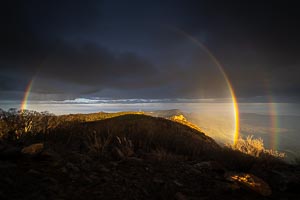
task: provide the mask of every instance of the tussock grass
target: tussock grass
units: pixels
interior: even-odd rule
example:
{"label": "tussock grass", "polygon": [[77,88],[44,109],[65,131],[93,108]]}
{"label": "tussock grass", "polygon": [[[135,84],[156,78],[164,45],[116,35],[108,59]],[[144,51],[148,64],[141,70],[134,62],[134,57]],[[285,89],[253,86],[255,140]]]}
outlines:
{"label": "tussock grass", "polygon": [[286,156],[285,153],[279,152],[275,150],[271,149],[265,149],[263,141],[261,138],[254,138],[252,134],[251,136],[247,136],[245,139],[241,137],[238,140],[234,145],[227,145],[234,150],[237,150],[246,154],[256,157],[265,157],[270,156],[276,158],[282,159]]}
{"label": "tussock grass", "polygon": [[275,162],[279,163],[284,154],[276,151],[265,149],[263,143],[262,139],[256,139],[250,136],[245,139],[241,138],[236,144],[222,148],[211,138],[207,136],[202,132],[192,127],[188,124],[176,122],[163,118],[147,116],[142,113],[123,112],[119,113],[98,113],[82,115],[71,115],[55,116],[48,113],[41,113],[26,111],[21,112],[14,110],[6,112],[2,110],[0,114],[1,135],[0,140],[13,143],[22,146],[38,142],[43,142],[45,146],[61,153],[76,152],[89,155],[98,158],[103,158],[115,155],[123,157],[151,155],[155,160],[194,160],[201,161],[214,160],[231,170],[248,171],[255,165],[263,163],[268,166],[272,166]]}

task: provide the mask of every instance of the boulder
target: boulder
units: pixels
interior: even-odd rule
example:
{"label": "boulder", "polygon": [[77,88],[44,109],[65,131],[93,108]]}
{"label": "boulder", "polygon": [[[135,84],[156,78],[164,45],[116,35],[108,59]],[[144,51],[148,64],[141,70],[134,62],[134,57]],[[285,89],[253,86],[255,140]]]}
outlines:
{"label": "boulder", "polygon": [[43,150],[44,148],[44,144],[42,143],[36,143],[31,145],[30,145],[26,147],[25,147],[21,150],[22,154],[26,155],[33,156],[40,154]]}
{"label": "boulder", "polygon": [[240,187],[248,190],[253,191],[263,196],[270,196],[272,193],[272,191],[270,187],[265,181],[258,177],[252,174],[246,173],[237,173],[231,172],[226,174],[225,173],[225,178],[228,180],[233,182],[240,186]]}

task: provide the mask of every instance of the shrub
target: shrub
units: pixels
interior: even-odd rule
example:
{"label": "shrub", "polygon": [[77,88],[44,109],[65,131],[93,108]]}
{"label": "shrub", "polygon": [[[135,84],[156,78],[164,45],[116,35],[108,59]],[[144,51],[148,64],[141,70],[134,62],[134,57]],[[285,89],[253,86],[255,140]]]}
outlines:
{"label": "shrub", "polygon": [[265,149],[264,146],[263,140],[260,138],[253,138],[252,134],[251,136],[247,136],[244,140],[241,136],[238,140],[234,145],[229,145],[229,147],[233,149],[255,157],[260,157],[271,156],[277,158],[283,159],[286,156],[285,153],[279,152],[275,150],[271,149]]}

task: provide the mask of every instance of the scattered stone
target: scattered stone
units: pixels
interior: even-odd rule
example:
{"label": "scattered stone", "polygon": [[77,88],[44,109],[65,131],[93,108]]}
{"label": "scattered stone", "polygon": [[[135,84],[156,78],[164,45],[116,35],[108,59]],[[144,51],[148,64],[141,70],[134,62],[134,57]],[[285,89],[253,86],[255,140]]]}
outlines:
{"label": "scattered stone", "polygon": [[100,178],[102,182],[107,182],[111,179],[107,176],[103,176]]}
{"label": "scattered stone", "polygon": [[129,157],[125,160],[137,162],[142,162],[143,160],[143,159],[135,157]]}
{"label": "scattered stone", "polygon": [[120,163],[116,162],[111,161],[111,162],[108,163],[113,167],[117,167],[119,164]]}
{"label": "scattered stone", "polygon": [[61,170],[62,173],[67,173],[67,171],[66,167],[62,167]]}
{"label": "scattered stone", "polygon": [[23,148],[21,151],[23,154],[32,156],[37,155],[42,152],[44,148],[44,144],[42,143],[35,143],[37,144],[33,144]]}
{"label": "scattered stone", "polygon": [[44,149],[44,150],[40,152],[39,157],[46,160],[58,161],[62,158],[59,156],[60,155],[50,149]]}
{"label": "scattered stone", "polygon": [[187,200],[188,198],[180,192],[177,192],[175,195],[175,199],[178,200]]}
{"label": "scattered stone", "polygon": [[73,171],[74,172],[79,172],[80,170],[78,167],[73,164],[69,162],[65,165],[67,166],[65,167]]}
{"label": "scattered stone", "polygon": [[88,183],[92,183],[93,182],[92,179],[86,176],[84,176],[83,175],[82,180]]}
{"label": "scattered stone", "polygon": [[179,186],[177,187],[182,187],[184,185],[177,180],[172,181],[176,184],[175,185]]}
{"label": "scattered stone", "polygon": [[245,173],[230,173],[226,174],[226,179],[236,183],[243,188],[253,191],[254,191],[262,195],[263,196],[270,196],[272,193],[272,191],[269,185],[264,181],[260,178],[255,176],[256,175]]}
{"label": "scattered stone", "polygon": [[211,168],[211,163],[208,161],[203,162],[194,164],[194,168],[195,167],[199,169],[207,168]]}
{"label": "scattered stone", "polygon": [[110,170],[104,166],[103,165],[99,167],[99,170],[102,172],[106,173],[110,172]]}
{"label": "scattered stone", "polygon": [[79,178],[80,177],[78,173],[74,174],[76,173],[70,173],[69,176],[70,179],[74,179],[72,180],[74,183],[74,180]]}
{"label": "scattered stone", "polygon": [[164,184],[164,181],[162,179],[155,178],[154,177],[153,182],[159,184]]}
{"label": "scattered stone", "polygon": [[42,175],[41,172],[38,171],[34,169],[31,169],[27,171],[27,174],[31,176],[41,176]]}
{"label": "scattered stone", "polygon": [[142,192],[147,196],[149,196],[150,195],[146,188],[141,188]]}
{"label": "scattered stone", "polygon": [[203,172],[208,171],[212,171],[222,174],[224,174],[226,170],[217,162],[213,161],[207,161],[203,162],[194,164],[194,167],[199,170]]}
{"label": "scattered stone", "polygon": [[88,177],[92,180],[98,180],[99,178],[97,174],[94,173],[92,174]]}

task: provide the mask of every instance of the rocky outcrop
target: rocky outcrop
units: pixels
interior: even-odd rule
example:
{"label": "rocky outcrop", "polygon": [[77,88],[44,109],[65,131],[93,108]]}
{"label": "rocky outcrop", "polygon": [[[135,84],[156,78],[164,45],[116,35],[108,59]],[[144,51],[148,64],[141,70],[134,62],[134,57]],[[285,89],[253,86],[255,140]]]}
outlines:
{"label": "rocky outcrop", "polygon": [[258,177],[252,174],[246,173],[238,173],[230,172],[225,175],[226,179],[233,182],[237,184],[239,187],[256,192],[261,195],[264,196],[270,196],[272,193],[272,191],[268,183],[265,182],[265,181]]}

